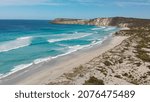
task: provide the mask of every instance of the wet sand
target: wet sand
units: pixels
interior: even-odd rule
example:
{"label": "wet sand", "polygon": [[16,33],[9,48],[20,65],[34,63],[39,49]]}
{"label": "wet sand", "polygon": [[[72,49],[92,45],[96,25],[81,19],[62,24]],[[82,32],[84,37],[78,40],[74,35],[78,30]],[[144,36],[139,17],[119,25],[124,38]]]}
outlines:
{"label": "wet sand", "polygon": [[82,49],[67,55],[59,57],[50,61],[40,63],[19,71],[15,73],[11,74],[11,75],[1,79],[0,82],[0,84],[9,85],[43,85],[48,83],[52,81],[50,80],[54,80],[59,77],[65,73],[71,72],[70,71],[74,68],[79,66],[88,62],[94,58],[111,49],[118,45],[124,40],[128,37],[118,36],[110,36],[105,41],[104,40],[102,44],[98,44],[87,48],[84,48]]}

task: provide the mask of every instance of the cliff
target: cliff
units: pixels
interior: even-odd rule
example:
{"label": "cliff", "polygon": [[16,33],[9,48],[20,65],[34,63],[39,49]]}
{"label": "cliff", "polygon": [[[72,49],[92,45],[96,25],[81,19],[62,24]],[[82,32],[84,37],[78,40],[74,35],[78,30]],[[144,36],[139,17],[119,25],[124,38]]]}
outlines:
{"label": "cliff", "polygon": [[110,18],[99,18],[84,20],[86,19],[72,19],[62,18],[58,18],[52,21],[52,23],[61,24],[80,24],[84,25],[85,24],[89,25],[104,26],[110,26],[125,27],[130,27],[128,28],[134,27],[138,27],[150,25],[150,19],[141,19],[133,18],[117,17],[114,17]]}

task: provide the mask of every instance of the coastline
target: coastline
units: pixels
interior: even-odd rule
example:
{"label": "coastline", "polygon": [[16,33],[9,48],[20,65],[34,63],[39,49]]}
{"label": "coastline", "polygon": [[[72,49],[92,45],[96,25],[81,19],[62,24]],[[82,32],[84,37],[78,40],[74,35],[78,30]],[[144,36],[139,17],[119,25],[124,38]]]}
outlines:
{"label": "coastline", "polygon": [[[54,80],[59,77],[65,73],[67,73],[73,70],[73,68],[77,67],[88,62],[94,58],[111,49],[118,45],[124,40],[128,37],[119,36],[115,36],[111,35],[113,36],[109,36],[106,40],[101,43],[103,44],[97,44],[93,46],[90,48],[84,48],[67,55],[59,57],[55,59],[51,60],[47,62],[43,62],[32,66],[14,73],[0,80],[0,84],[11,84],[9,85],[16,84],[26,85],[24,84],[31,85],[46,84]],[[69,62],[68,60],[69,58]]]}

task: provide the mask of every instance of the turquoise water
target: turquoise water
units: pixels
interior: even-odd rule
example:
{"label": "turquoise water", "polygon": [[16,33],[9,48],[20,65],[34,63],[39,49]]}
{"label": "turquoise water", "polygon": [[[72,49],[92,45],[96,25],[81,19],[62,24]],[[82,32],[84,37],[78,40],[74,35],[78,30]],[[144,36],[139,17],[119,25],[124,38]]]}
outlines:
{"label": "turquoise water", "polygon": [[98,43],[101,43],[109,34],[118,30],[118,28],[112,27],[100,27],[84,25],[75,25],[53,24],[46,20],[0,20],[0,75],[3,76],[12,73],[16,71],[30,66],[34,64],[37,64],[41,62],[51,60],[58,57],[69,54],[70,53],[86,47],[92,46]]}

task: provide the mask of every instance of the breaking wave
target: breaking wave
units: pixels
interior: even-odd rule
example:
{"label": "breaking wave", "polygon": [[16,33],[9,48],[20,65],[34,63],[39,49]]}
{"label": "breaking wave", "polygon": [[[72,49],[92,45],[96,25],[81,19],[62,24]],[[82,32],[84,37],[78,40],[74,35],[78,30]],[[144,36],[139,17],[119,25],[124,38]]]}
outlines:
{"label": "breaking wave", "polygon": [[104,26],[100,27],[90,29],[95,31],[96,30],[106,29],[105,28],[107,27],[102,27]]}
{"label": "breaking wave", "polygon": [[17,49],[22,47],[29,46],[31,42],[32,37],[22,37],[18,38],[14,40],[0,43],[0,52],[5,52],[10,50]]}
{"label": "breaking wave", "polygon": [[75,32],[74,34],[70,34],[66,36],[62,37],[64,38],[54,39],[49,39],[48,42],[50,43],[62,41],[68,40],[79,39],[80,38],[84,38],[84,37],[92,35],[92,33],[81,33]]}
{"label": "breaking wave", "polygon": [[103,30],[105,31],[110,31],[116,29],[116,27],[109,27],[105,29]]}

